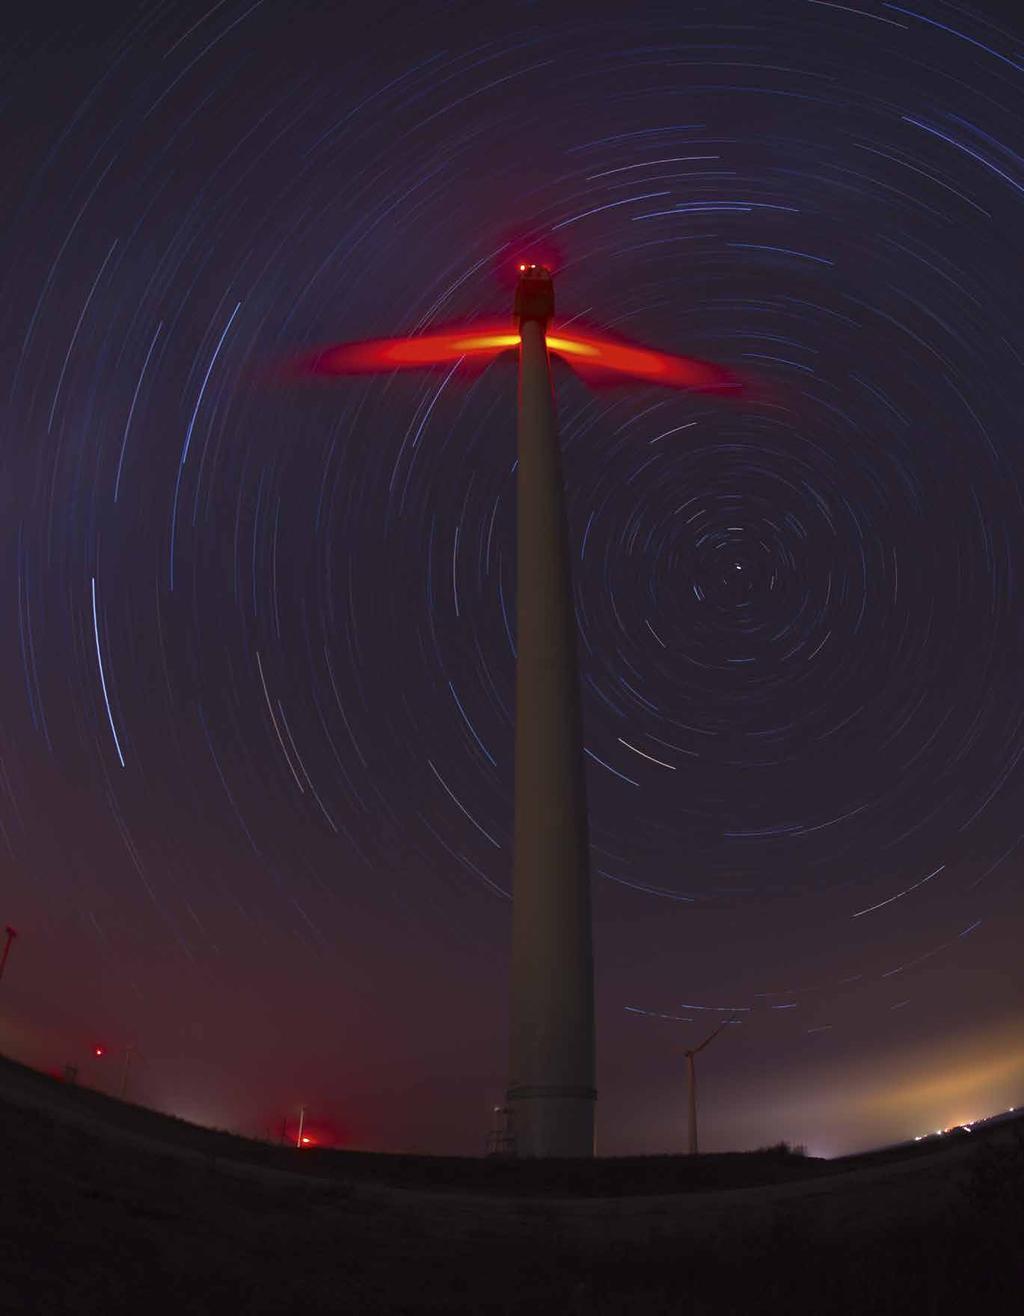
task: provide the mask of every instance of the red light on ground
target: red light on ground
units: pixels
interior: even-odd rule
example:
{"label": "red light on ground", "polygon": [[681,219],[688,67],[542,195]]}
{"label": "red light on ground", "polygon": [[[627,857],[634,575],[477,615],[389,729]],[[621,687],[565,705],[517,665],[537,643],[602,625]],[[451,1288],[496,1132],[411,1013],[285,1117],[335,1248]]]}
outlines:
{"label": "red light on ground", "polygon": [[105,1053],[104,1047],[99,1046],[95,1046],[93,1049],[94,1056],[98,1057],[102,1057]]}
{"label": "red light on ground", "polygon": [[304,1136],[301,1138],[300,1143],[302,1146],[313,1145],[314,1139],[309,1136]]}
{"label": "red light on ground", "polygon": [[525,272],[529,266],[521,263],[519,266],[519,272]]}

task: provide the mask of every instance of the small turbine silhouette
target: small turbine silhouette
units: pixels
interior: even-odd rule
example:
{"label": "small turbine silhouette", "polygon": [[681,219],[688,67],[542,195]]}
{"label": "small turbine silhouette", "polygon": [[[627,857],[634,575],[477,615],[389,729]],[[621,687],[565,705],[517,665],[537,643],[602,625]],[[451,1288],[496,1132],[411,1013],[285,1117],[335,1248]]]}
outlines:
{"label": "small turbine silhouette", "polygon": [[729,1025],[736,1021],[737,1016],[735,1015],[719,1024],[697,1047],[685,1051],[688,1067],[689,1119],[689,1143],[688,1150],[690,1155],[698,1155],[697,1116],[696,1077],[694,1058],[697,1054],[704,1049]]}

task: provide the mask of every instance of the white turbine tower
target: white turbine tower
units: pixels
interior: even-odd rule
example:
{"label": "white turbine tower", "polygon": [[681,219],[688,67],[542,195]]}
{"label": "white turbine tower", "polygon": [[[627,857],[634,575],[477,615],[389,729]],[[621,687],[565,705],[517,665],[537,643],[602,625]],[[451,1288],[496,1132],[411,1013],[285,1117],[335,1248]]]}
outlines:
{"label": "white turbine tower", "polygon": [[694,1057],[711,1043],[725,1027],[737,1020],[734,1015],[720,1024],[696,1047],[685,1051],[688,1067],[689,1107],[689,1154],[695,1156],[698,1152],[696,1080]]}
{"label": "white turbine tower", "polygon": [[593,957],[588,825],[575,609],[571,581],[571,556],[549,354],[552,350],[582,369],[668,387],[708,391],[736,390],[740,381],[718,366],[601,338],[549,330],[554,312],[553,278],[548,266],[523,262],[519,267],[513,323],[337,346],[316,353],[304,368],[316,374],[338,374],[401,369],[485,359],[509,349],[518,349],[517,588],[515,781],[509,1078],[505,1106],[508,1129],[498,1140],[523,1157],[593,1157],[596,1087]]}

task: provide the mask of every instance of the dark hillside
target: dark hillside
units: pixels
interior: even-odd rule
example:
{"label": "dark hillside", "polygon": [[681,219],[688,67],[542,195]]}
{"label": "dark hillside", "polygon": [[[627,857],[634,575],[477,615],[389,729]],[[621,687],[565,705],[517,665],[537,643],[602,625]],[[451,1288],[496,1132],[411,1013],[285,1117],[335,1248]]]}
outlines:
{"label": "dark hillside", "polygon": [[7,1061],[0,1063],[0,1313],[574,1312],[998,1312],[1008,1310],[1024,1276],[1024,1146],[1017,1121],[943,1145],[889,1150],[880,1165],[817,1161],[776,1153],[702,1158],[692,1167],[677,1157],[534,1166],[336,1152],[298,1152],[206,1130],[49,1079]]}

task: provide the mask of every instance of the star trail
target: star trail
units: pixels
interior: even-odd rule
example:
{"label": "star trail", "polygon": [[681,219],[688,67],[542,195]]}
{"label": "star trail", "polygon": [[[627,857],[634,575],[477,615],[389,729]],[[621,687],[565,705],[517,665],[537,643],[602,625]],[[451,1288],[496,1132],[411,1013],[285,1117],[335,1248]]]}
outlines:
{"label": "star trail", "polygon": [[[117,1088],[92,1048],[137,1046],[139,1100],[260,1134],[302,1104],[345,1145],[478,1154],[506,1077],[515,638],[515,339],[510,300],[521,260],[553,267],[558,307],[552,345],[575,573],[595,905],[600,1152],[681,1150],[685,1137],[685,1060],[720,1012],[737,1018],[702,1070],[702,1142],[716,1150],[790,1139],[827,1154],[910,1136],[1020,1104],[1024,673],[1018,565],[1024,550],[1020,278],[1024,221],[1024,18],[1011,5],[787,0],[656,3],[193,4],[166,1],[19,14],[3,47],[2,392],[0,591],[0,921],[19,928],[0,994],[0,1050],[50,1069],[81,1060],[83,1080]],[[417,361],[359,358],[414,335],[426,346]],[[657,362],[690,363],[668,388]]]}

